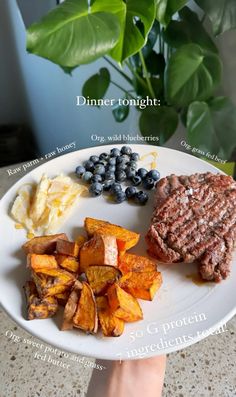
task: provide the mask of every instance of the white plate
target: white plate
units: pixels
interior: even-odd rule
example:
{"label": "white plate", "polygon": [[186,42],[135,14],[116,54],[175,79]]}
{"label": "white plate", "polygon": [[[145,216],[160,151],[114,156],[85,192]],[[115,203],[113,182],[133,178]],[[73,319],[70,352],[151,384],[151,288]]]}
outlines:
{"label": "white plate", "polygon": [[[215,330],[223,323],[229,320],[236,312],[236,299],[235,295],[236,275],[235,258],[230,277],[226,280],[219,284],[196,285],[185,276],[191,274],[197,269],[191,264],[161,265],[160,269],[163,274],[163,284],[152,302],[139,300],[145,317],[142,321],[126,324],[124,334],[117,338],[104,338],[100,336],[88,335],[78,330],[60,332],[61,312],[53,319],[28,321],[25,318],[25,300],[23,290],[23,286],[28,276],[25,266],[25,258],[21,251],[21,245],[26,241],[26,234],[24,230],[15,230],[15,223],[8,215],[10,206],[16,195],[17,189],[25,182],[38,181],[44,172],[53,177],[60,173],[71,174],[77,166],[91,155],[110,150],[112,146],[103,146],[70,153],[52,160],[29,173],[15,184],[2,199],[0,205],[1,233],[1,245],[0,290],[2,306],[11,317],[22,327],[30,333],[62,350],[103,359],[134,359],[172,352],[192,344],[206,337],[205,330]],[[145,246],[144,237],[149,225],[152,209],[152,202],[151,197],[148,205],[143,207],[126,203],[118,204],[109,203],[102,197],[97,198],[80,198],[77,207],[61,228],[71,239],[80,233],[86,216],[102,219],[121,225],[127,228],[141,233],[141,242],[132,250],[137,253],[145,254]],[[157,167],[163,177],[172,173],[179,174],[191,174],[197,172],[219,172],[216,168],[207,163],[188,154],[165,148],[159,148],[147,145],[133,145],[133,150],[138,152],[142,155],[153,151],[158,153]],[[143,162],[144,166],[151,161],[149,157]]]}

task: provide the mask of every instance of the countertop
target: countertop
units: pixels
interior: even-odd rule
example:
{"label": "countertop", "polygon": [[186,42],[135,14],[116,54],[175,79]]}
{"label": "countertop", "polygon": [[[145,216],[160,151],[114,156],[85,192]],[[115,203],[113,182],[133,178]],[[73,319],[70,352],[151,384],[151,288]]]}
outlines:
{"label": "countertop", "polygon": [[[49,351],[48,357],[52,357],[48,361],[36,358],[42,342],[36,338],[30,335],[13,322],[4,312],[0,310],[0,333],[1,339],[0,354],[2,366],[0,377],[0,397],[84,397],[96,397],[96,391],[87,391],[91,376],[96,379],[97,384],[103,382],[103,377],[109,369],[109,361],[94,360],[90,358],[75,356],[73,362],[67,358],[58,356],[49,352],[50,347],[43,343],[41,350],[42,357],[42,349]],[[227,323],[227,331],[218,335],[211,336],[192,346],[175,353],[168,355],[167,368],[163,393],[163,397],[236,397],[236,373],[235,369],[236,355],[236,316]],[[13,167],[6,167],[0,169],[0,197],[24,174],[20,173],[9,176],[7,170]],[[100,364],[104,365],[105,369],[98,369]],[[93,369],[96,364],[97,368]]]}

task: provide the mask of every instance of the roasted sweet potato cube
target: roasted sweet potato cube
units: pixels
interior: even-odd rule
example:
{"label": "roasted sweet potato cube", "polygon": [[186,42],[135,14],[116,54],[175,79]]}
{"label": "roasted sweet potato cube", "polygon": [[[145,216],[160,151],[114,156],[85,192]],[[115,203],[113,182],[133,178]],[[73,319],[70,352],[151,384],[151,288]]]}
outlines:
{"label": "roasted sweet potato cube", "polygon": [[34,282],[32,281],[27,281],[25,287],[25,291],[27,299],[28,313],[28,318],[29,320],[38,319],[45,319],[51,317],[57,312],[58,308],[58,304],[57,300],[53,297],[49,297],[41,298],[39,296]]}
{"label": "roasted sweet potato cube", "polygon": [[131,272],[144,272],[142,271],[149,272],[156,271],[157,267],[155,262],[146,257],[128,253],[124,253],[126,254],[119,256],[118,267],[121,271],[123,275],[124,274]]}
{"label": "roasted sweet potato cube", "polygon": [[58,265],[63,268],[74,273],[77,273],[79,270],[79,264],[78,260],[74,257],[58,254],[56,254],[55,257]]}
{"label": "roasted sweet potato cube", "polygon": [[85,273],[88,281],[95,295],[104,295],[109,286],[111,285],[117,280],[121,277],[121,273],[117,268],[113,266],[103,265],[92,265],[87,268],[87,269]]}
{"label": "roasted sweet potato cube", "polygon": [[87,241],[87,238],[86,237],[82,235],[78,235],[75,240],[75,241],[79,246],[81,248],[83,244]]}
{"label": "roasted sweet potato cube", "polygon": [[162,278],[161,273],[156,271],[150,272],[131,272],[124,275],[119,281],[119,286],[124,290],[132,295],[133,297],[141,299],[150,301],[153,299],[156,292],[160,287],[162,283]]}
{"label": "roasted sweet potato cube", "polygon": [[81,284],[83,285],[76,311],[73,317],[73,322],[74,326],[83,330],[90,333],[96,333],[97,331],[98,325],[97,310],[95,298],[92,290],[88,283],[84,282]]}
{"label": "roasted sweet potato cube", "polygon": [[77,243],[68,241],[62,239],[58,239],[57,241],[56,248],[57,253],[60,254],[75,257],[77,258],[79,254],[79,251],[80,247]]}
{"label": "roasted sweet potato cube", "polygon": [[66,291],[71,288],[75,281],[75,276],[70,273],[62,269],[54,269],[42,268],[38,273],[32,272],[32,275],[37,287],[40,296],[44,297],[49,296],[53,296]]}
{"label": "roasted sweet potato cube", "polygon": [[89,237],[93,236],[95,232],[96,233],[100,233],[104,235],[110,235],[114,236],[117,240],[117,244],[119,251],[125,251],[131,248],[137,244],[139,240],[140,236],[139,234],[132,231],[126,229],[120,226],[112,224],[108,222],[100,220],[87,217],[85,220],[85,228],[87,232]]}
{"label": "roasted sweet potato cube", "polygon": [[32,253],[27,255],[27,266],[29,267],[36,272],[37,272],[42,268],[50,268],[54,269],[59,267],[55,258],[53,255],[40,254],[36,254]]}
{"label": "roasted sweet potato cube", "polygon": [[89,265],[104,265],[117,266],[118,262],[118,253],[116,239],[114,236],[95,234],[92,238],[83,245],[80,251],[80,272],[85,272]]}
{"label": "roasted sweet potato cube", "polygon": [[104,336],[111,336],[115,337],[119,336],[123,333],[124,329],[124,321],[113,315],[112,313],[106,296],[101,296],[96,298],[97,307],[98,313],[98,317],[102,332]]}
{"label": "roasted sweet potato cube", "polygon": [[49,280],[49,277],[45,275],[37,273],[33,271],[32,270],[31,275],[33,280],[36,286],[38,294],[41,298],[43,297],[42,292],[43,291],[46,289],[47,284]]}
{"label": "roasted sweet potato cube", "polygon": [[65,306],[68,300],[70,293],[69,289],[68,291],[65,291],[65,292],[54,295],[54,296],[57,300],[59,304],[59,305],[64,306]]}
{"label": "roasted sweet potato cube", "polygon": [[131,295],[125,291],[117,284],[114,284],[108,289],[107,294],[109,305],[112,311],[113,315],[127,322],[132,322],[137,321],[143,318],[142,310],[136,298]]}
{"label": "roasted sweet potato cube", "polygon": [[50,254],[54,252],[56,248],[56,243],[58,239],[68,240],[66,234],[62,233],[60,234],[51,235],[45,236],[35,237],[25,243],[22,247],[26,254],[30,253],[39,254]]}
{"label": "roasted sweet potato cube", "polygon": [[75,283],[66,303],[63,316],[63,324],[62,322],[61,330],[68,330],[73,328],[73,317],[76,311],[78,303],[82,288],[82,284],[77,280]]}

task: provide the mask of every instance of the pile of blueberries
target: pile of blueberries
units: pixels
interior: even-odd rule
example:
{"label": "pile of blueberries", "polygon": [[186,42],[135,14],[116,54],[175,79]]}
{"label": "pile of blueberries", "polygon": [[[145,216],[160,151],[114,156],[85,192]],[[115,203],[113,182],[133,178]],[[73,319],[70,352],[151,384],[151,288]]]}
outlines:
{"label": "pile of blueberries", "polygon": [[[85,182],[90,184],[89,191],[93,197],[100,196],[103,191],[111,193],[116,203],[120,203],[128,199],[133,201],[138,204],[145,205],[148,200],[148,194],[145,192],[136,188],[141,185],[142,185],[145,190],[149,190],[153,189],[156,183],[160,178],[160,173],[156,170],[153,169],[148,171],[144,168],[139,168],[137,163],[140,158],[139,154],[131,151],[133,150],[128,146],[123,146],[120,151],[118,148],[111,149],[110,154],[106,153],[102,153],[98,156],[92,155],[83,165],[79,165],[76,169],[76,175]],[[131,186],[128,186],[123,192],[121,183],[127,181],[131,182]]]}

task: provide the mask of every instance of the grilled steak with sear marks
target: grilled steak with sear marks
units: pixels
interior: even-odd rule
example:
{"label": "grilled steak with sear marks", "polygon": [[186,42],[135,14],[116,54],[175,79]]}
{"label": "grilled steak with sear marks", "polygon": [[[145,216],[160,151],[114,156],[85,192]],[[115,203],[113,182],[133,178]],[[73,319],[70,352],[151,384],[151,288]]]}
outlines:
{"label": "grilled steak with sear marks", "polygon": [[231,177],[219,174],[206,173],[187,176],[171,175],[160,180],[156,187],[155,206],[150,227],[146,237],[149,253],[164,262],[187,262],[191,263],[196,261],[199,265],[199,270],[203,279],[219,282],[228,276],[236,237],[236,183]]}

